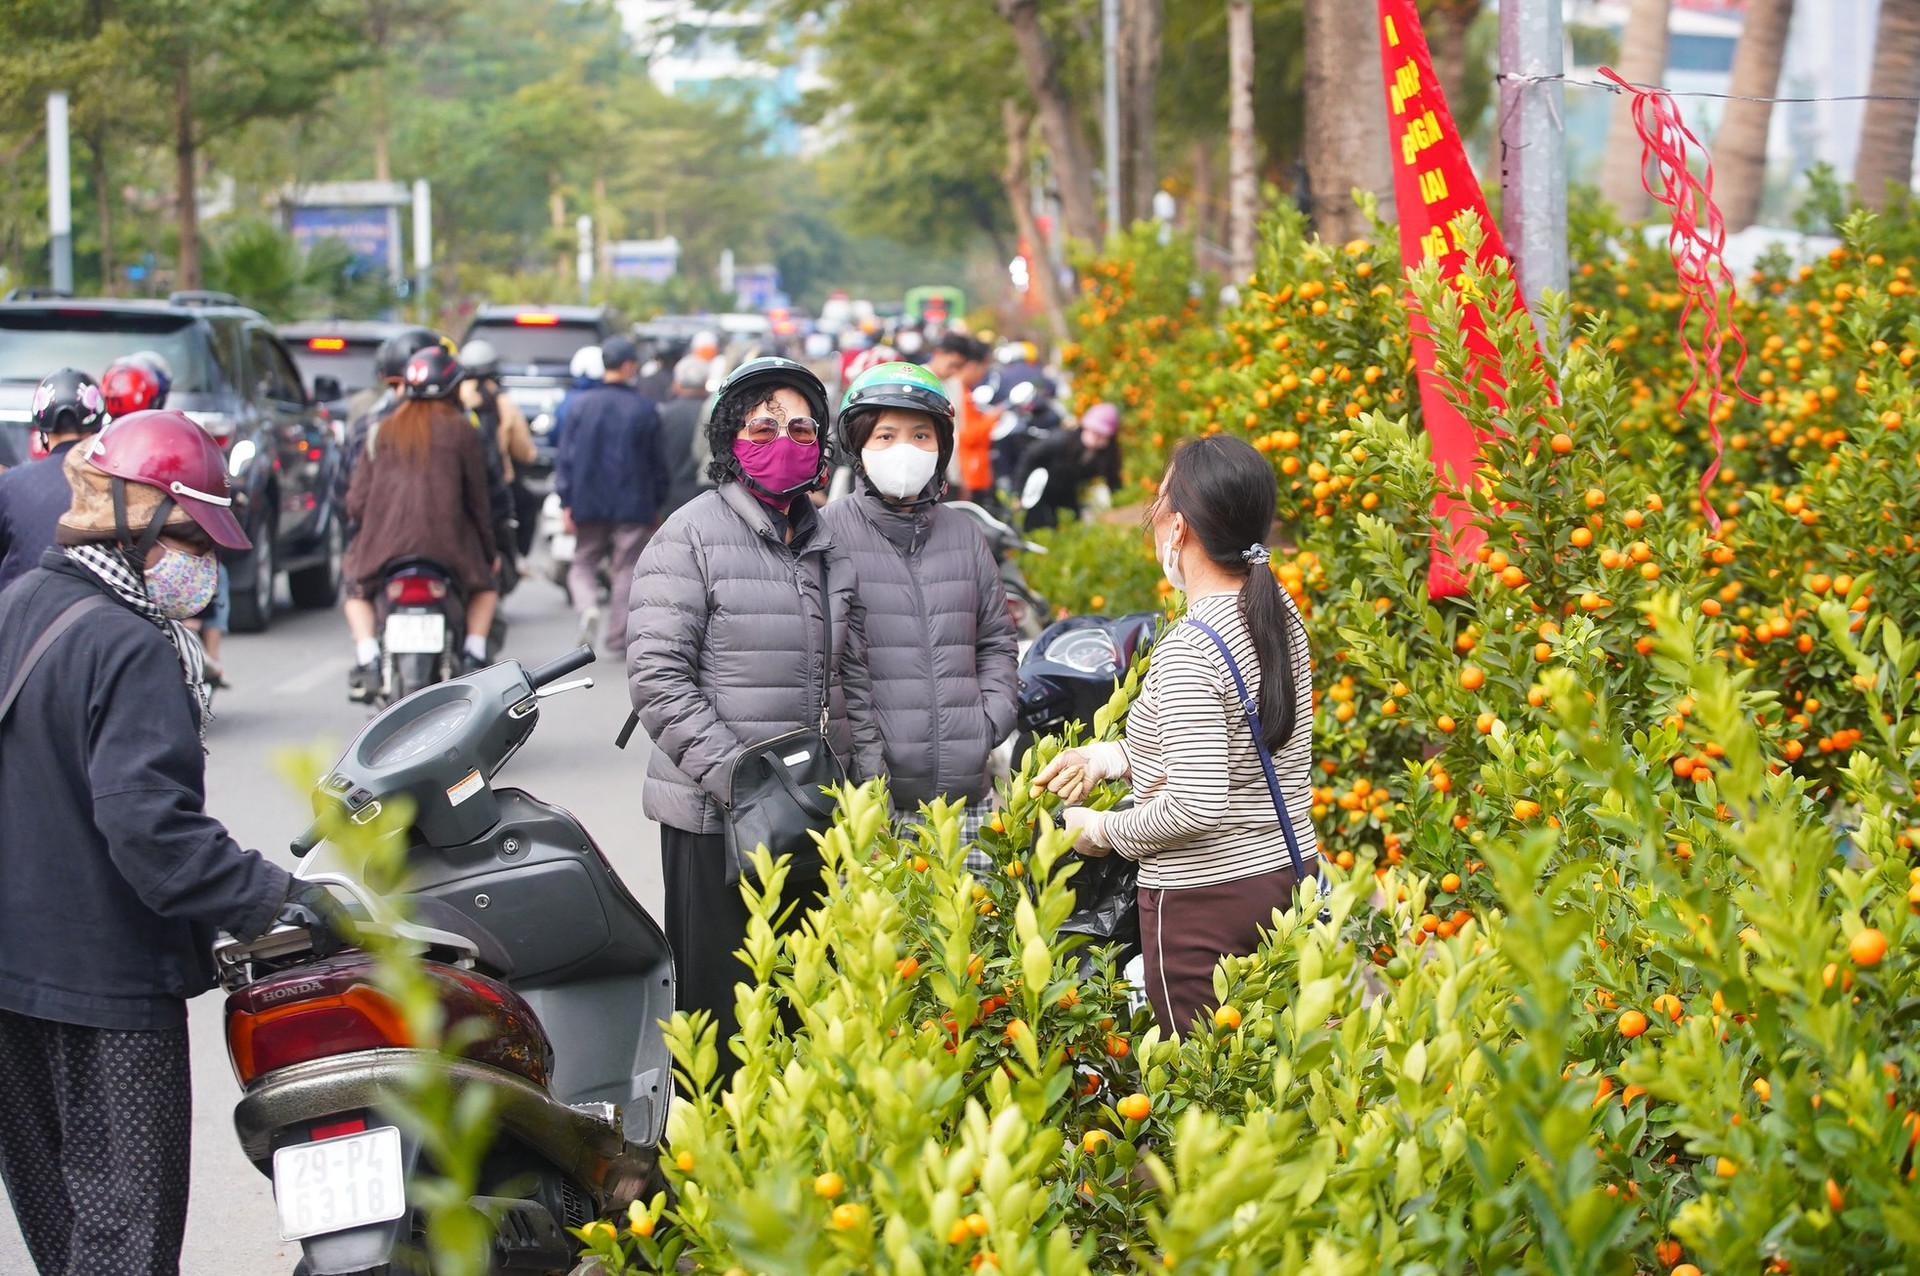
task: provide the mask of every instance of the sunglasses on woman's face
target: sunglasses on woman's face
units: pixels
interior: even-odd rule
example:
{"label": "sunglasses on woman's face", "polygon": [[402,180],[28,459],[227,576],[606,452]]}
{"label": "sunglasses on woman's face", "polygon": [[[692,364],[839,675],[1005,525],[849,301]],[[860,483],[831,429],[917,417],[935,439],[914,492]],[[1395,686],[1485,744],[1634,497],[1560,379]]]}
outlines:
{"label": "sunglasses on woman's face", "polygon": [[817,441],[820,431],[818,423],[810,417],[802,416],[789,418],[784,423],[771,416],[757,416],[745,422],[745,437],[753,444],[767,444],[784,434],[797,444],[810,445]]}

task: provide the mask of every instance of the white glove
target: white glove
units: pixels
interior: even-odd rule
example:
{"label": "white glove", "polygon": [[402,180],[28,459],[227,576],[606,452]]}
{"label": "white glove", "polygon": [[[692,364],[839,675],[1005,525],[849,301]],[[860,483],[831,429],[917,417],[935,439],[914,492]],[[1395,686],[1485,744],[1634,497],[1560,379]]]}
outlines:
{"label": "white glove", "polygon": [[1067,831],[1076,835],[1074,850],[1083,856],[1100,857],[1109,853],[1111,847],[1105,835],[1105,820],[1108,813],[1078,806],[1070,806],[1063,813],[1063,826]]}
{"label": "white glove", "polygon": [[1044,469],[1035,469],[1030,474],[1024,486],[1021,497],[1021,508],[1031,510],[1037,506],[1045,492],[1049,478],[1049,472]]}
{"label": "white glove", "polygon": [[1103,742],[1063,750],[1036,776],[1031,791],[1033,797],[1048,789],[1070,805],[1082,801],[1098,782],[1125,777],[1131,771],[1124,748],[1119,742]]}

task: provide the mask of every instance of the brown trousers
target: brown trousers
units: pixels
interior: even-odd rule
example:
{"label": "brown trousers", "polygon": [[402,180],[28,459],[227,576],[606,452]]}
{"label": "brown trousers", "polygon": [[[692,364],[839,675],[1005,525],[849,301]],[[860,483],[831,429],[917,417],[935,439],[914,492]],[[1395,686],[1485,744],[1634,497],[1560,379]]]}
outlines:
{"label": "brown trousers", "polygon": [[1199,1014],[1210,1013],[1216,1005],[1212,974],[1222,956],[1251,954],[1258,947],[1260,930],[1271,927],[1273,911],[1287,907],[1295,893],[1295,876],[1289,867],[1271,872],[1203,887],[1177,889],[1140,887],[1138,899],[1147,996],[1163,1034],[1182,1034]]}

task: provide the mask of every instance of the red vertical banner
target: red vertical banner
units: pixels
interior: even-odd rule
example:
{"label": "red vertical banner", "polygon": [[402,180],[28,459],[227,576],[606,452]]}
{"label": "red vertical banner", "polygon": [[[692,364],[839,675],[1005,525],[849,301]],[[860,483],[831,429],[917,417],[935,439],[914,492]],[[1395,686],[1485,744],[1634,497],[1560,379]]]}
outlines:
{"label": "red vertical banner", "polygon": [[[1478,256],[1482,266],[1507,254],[1442,93],[1413,0],[1378,0],[1383,77],[1403,262],[1409,269],[1437,259],[1442,280],[1455,280],[1466,258],[1450,226],[1461,212],[1475,212],[1486,232]],[[1446,396],[1434,372],[1435,350],[1423,315],[1409,303],[1410,333],[1425,427],[1431,441],[1431,457],[1443,487],[1457,490],[1476,479],[1480,438]],[[1428,593],[1435,598],[1467,592],[1456,558],[1471,554],[1483,537],[1470,523],[1470,507],[1452,489],[1437,498],[1435,512],[1450,524],[1449,544],[1436,539],[1431,555]],[[1462,300],[1462,319],[1469,348],[1483,357],[1477,381],[1492,398],[1505,387],[1477,304]]]}

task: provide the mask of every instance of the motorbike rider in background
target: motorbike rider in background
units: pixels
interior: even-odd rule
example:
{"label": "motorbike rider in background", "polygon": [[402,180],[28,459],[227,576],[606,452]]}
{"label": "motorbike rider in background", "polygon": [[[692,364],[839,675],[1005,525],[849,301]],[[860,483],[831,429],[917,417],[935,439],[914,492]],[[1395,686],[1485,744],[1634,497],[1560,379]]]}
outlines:
{"label": "motorbike rider in background", "polygon": [[[400,403],[406,365],[415,351],[443,343],[444,339],[430,328],[417,327],[389,336],[376,348],[375,373],[382,388],[363,410],[350,416],[330,488],[332,508],[338,515],[345,510],[353,472],[363,450],[368,433],[376,423],[392,413]],[[346,530],[350,537],[356,530],[349,521]]]}
{"label": "motorbike rider in background", "polygon": [[122,417],[50,462],[69,484],[70,506],[58,517],[58,545],[0,597],[0,689],[0,758],[0,1069],[8,1096],[0,1105],[0,1170],[33,1262],[41,1273],[175,1276],[188,1200],[191,1094],[185,1001],[213,986],[212,946],[217,928],[254,938],[280,919],[321,926],[335,943],[345,927],[320,888],[293,882],[286,871],[240,845],[205,810],[204,696],[199,646],[180,624],[213,596],[216,546],[245,551],[250,542],[232,513],[223,451],[200,427],[180,413],[148,411]]}
{"label": "motorbike rider in background", "polygon": [[1092,482],[1104,483],[1110,495],[1121,486],[1121,455],[1116,439],[1120,417],[1113,404],[1097,403],[1082,415],[1078,428],[1062,428],[1026,449],[1014,486],[1021,506],[1026,510],[1026,529],[1054,528],[1065,514],[1077,518],[1081,511],[1083,487]]}
{"label": "motorbike rider in background", "polygon": [[63,368],[42,380],[34,395],[30,425],[47,456],[0,474],[0,591],[38,564],[43,554],[54,545],[57,520],[68,510],[72,495],[62,467],[67,451],[102,428],[108,420],[104,395],[91,376],[77,369]]}
{"label": "motorbike rider in background", "polygon": [[496,538],[502,546],[508,543],[507,530],[512,532],[511,541],[521,558],[530,553],[541,498],[529,487],[522,468],[538,461],[538,452],[524,411],[502,391],[499,375],[500,357],[494,345],[478,338],[461,347],[459,358],[468,375],[460,387],[460,403],[476,416],[483,433],[494,440],[503,466],[501,476],[509,494],[513,527],[496,527]]}
{"label": "motorbike rider in background", "polygon": [[354,642],[355,667],[349,673],[349,698],[369,701],[379,689],[381,644],[375,633],[375,592],[383,586],[385,564],[398,557],[417,556],[439,563],[450,572],[465,598],[464,667],[471,670],[487,663],[487,639],[498,601],[493,520],[480,436],[455,398],[464,370],[443,346],[433,345],[416,353],[406,364],[401,402],[391,414],[370,429],[347,496],[346,511],[360,529],[349,548],[344,567],[346,599],[342,607]]}

